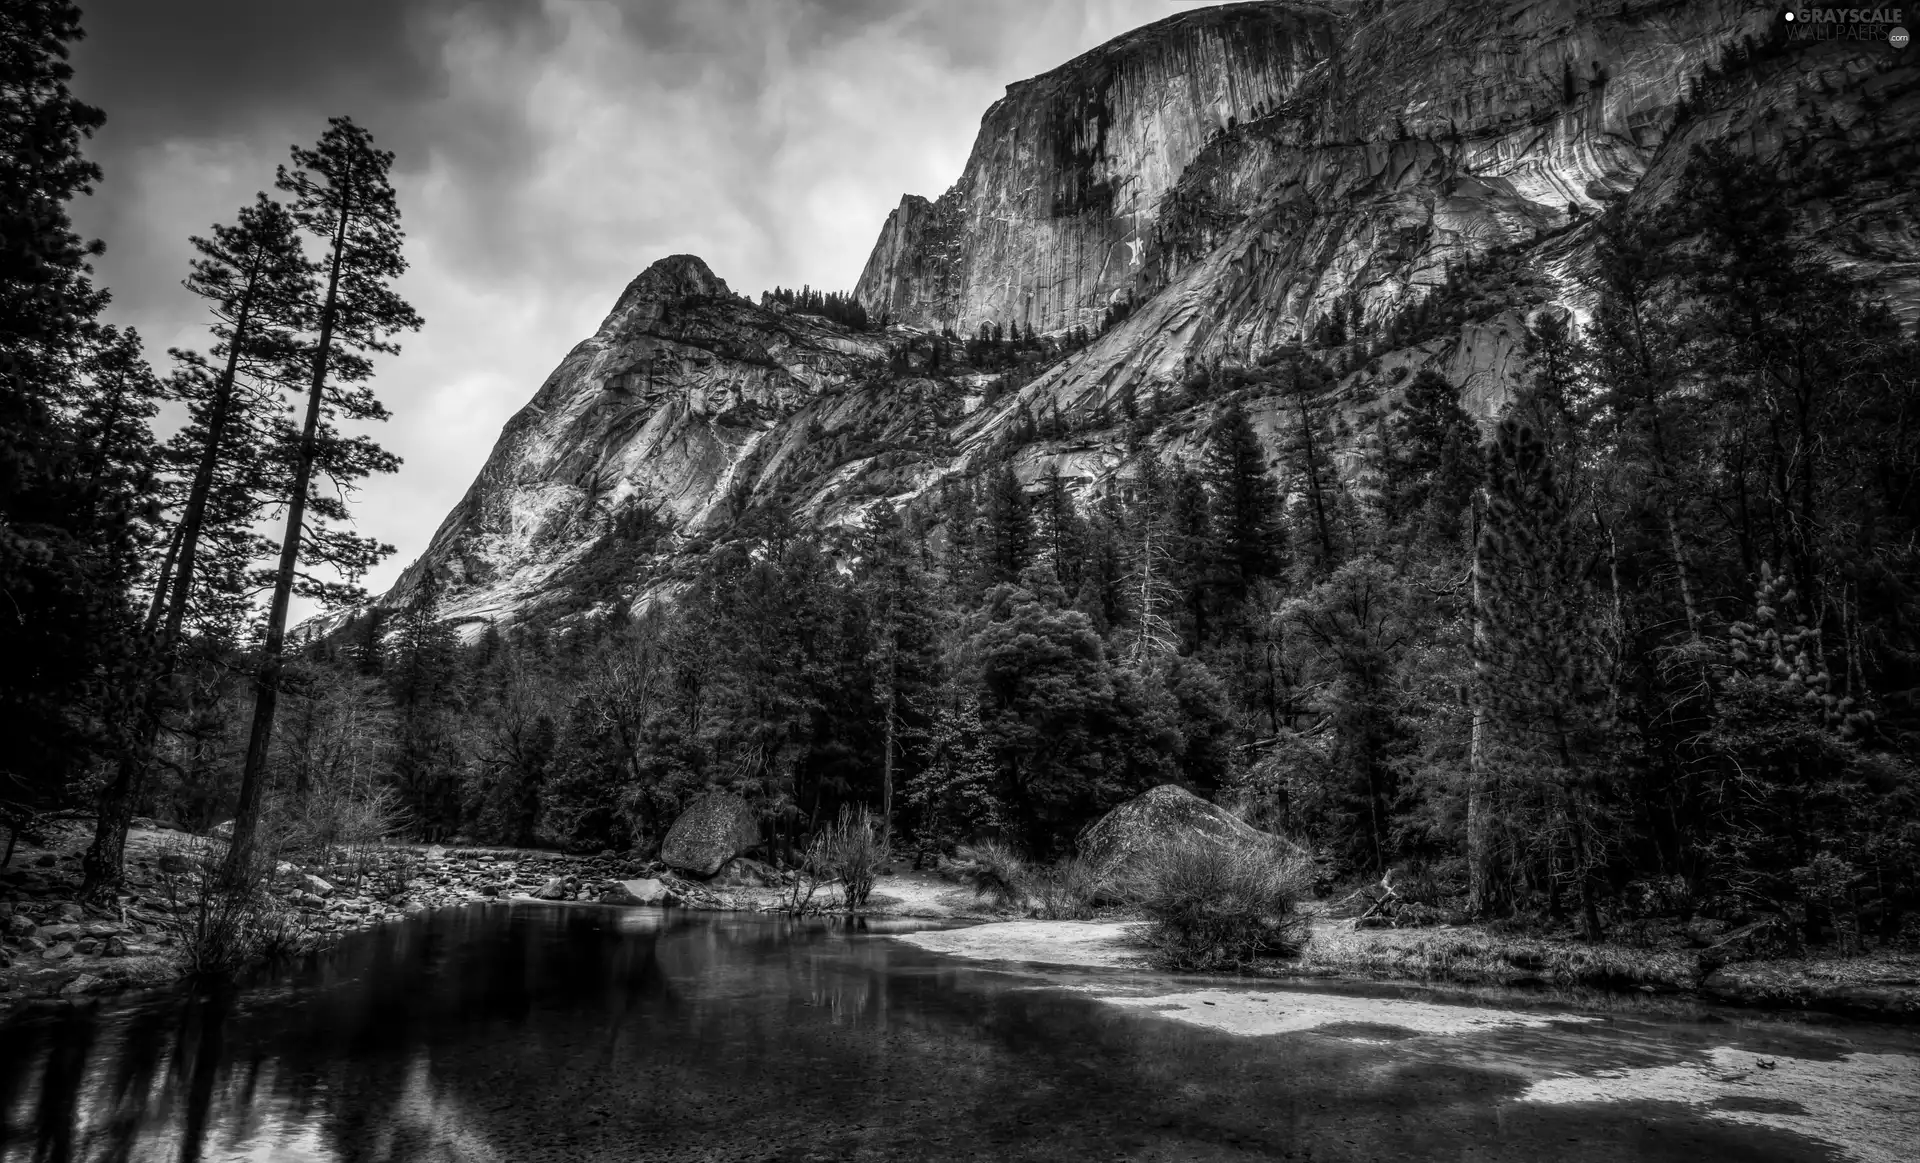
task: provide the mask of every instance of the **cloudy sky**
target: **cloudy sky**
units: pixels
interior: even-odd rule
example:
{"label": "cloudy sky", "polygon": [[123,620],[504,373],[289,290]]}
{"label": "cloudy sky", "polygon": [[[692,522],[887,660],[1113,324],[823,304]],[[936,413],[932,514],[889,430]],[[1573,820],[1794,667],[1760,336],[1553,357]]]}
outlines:
{"label": "cloudy sky", "polygon": [[1012,82],[1046,70],[1126,30],[1195,6],[1175,0],[555,0],[82,0],[87,37],[75,50],[76,92],[108,113],[89,151],[106,173],[99,191],[74,209],[79,228],[108,244],[96,275],[113,293],[110,321],[139,327],[158,366],[167,347],[205,344],[204,314],[179,284],[187,269],[189,236],[231,216],[271,179],[293,143],[312,143],[330,115],[350,114],[397,154],[395,170],[411,267],[400,288],[428,322],[380,372],[378,390],[396,417],[380,435],[406,462],[399,475],[369,483],[357,505],[361,530],[396,545],[398,554],[367,580],[376,593],[419,551],[482,463],[500,428],[572,345],[592,332],[627,281],[662,255],[698,253],[737,291],[753,295],[775,284],[851,289],[883,220],[904,192],[936,196],[959,175],[983,111]]}

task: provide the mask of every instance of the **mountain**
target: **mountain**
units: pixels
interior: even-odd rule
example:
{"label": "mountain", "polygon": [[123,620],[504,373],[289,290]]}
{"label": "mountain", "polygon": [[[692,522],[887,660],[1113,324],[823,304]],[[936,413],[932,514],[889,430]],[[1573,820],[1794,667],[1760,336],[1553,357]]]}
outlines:
{"label": "mountain", "polygon": [[[883,226],[855,293],[884,331],[862,332],[739,298],[694,256],[664,258],[631,283],[596,334],[575,348],[506,427],[477,480],[382,603],[402,604],[434,573],[444,616],[465,623],[564,616],[671,586],[676,568],[752,507],[774,508],[811,527],[849,524],[877,497],[908,501],[1005,455],[1027,481],[1053,465],[1083,494],[1128,470],[1121,415],[1152,400],[1173,413],[1148,436],[1148,451],[1166,459],[1195,456],[1208,405],[1180,394],[1195,375],[1229,376],[1302,343],[1343,373],[1335,392],[1348,411],[1385,407],[1409,371],[1432,367],[1460,386],[1471,410],[1490,417],[1522,373],[1523,316],[1544,306],[1580,313],[1594,216],[1615,199],[1651,205],[1670,197],[1693,146],[1719,141],[1819,176],[1796,208],[1800,229],[1835,262],[1878,279],[1904,322],[1920,313],[1915,173],[1920,111],[1913,55],[1858,43],[1789,41],[1775,11],[1720,0],[1482,4],[1369,0],[1235,4],[1183,13],[1134,31],[1009,91],[986,112],[964,172],[937,200],[907,195]],[[930,339],[948,327],[965,339],[985,324],[1036,331],[1057,341],[984,368],[933,366]],[[1448,273],[1490,254],[1512,294],[1464,293]],[[1289,424],[1272,402],[1249,403],[1256,430],[1273,449]]]}

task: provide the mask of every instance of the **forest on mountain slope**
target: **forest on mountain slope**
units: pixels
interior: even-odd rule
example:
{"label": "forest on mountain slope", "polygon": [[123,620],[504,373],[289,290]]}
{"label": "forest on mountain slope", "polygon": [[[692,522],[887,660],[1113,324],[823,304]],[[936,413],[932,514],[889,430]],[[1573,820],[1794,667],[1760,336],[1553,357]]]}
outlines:
{"label": "forest on mountain slope", "polygon": [[[1385,875],[1447,911],[1614,935],[1655,917],[1782,918],[1798,940],[1851,947],[1913,940],[1920,873],[1920,432],[1920,348],[1867,287],[1796,243],[1793,206],[1804,175],[1720,150],[1699,152],[1668,208],[1596,219],[1588,316],[1533,312],[1528,383],[1484,433],[1434,372],[1408,376],[1383,403],[1348,400],[1337,385],[1351,348],[1301,346],[1211,370],[1115,420],[1130,460],[1116,486],[1081,497],[1057,473],[1023,484],[1008,457],[1038,424],[908,504],[877,503],[857,531],[810,529],[777,506],[745,507],[723,533],[677,544],[681,584],[600,617],[492,628],[464,645],[438,617],[432,577],[406,609],[372,609],[297,649],[284,643],[287,595],[362,598],[313,574],[329,562],[351,580],[387,550],[351,535],[343,502],[309,484],[395,468],[373,443],[339,434],[339,419],[380,417],[368,360],[420,322],[387,286],[405,267],[385,155],[352,122],[338,122],[256,203],[200,241],[188,287],[210,304],[212,345],[156,377],[131,334],[107,327],[63,204],[96,178],[79,146],[101,115],[66,95],[62,45],[78,28],[70,5],[23,6],[14,69],[41,116],[8,115],[35,148],[7,150],[0,313],[0,579],[15,615],[0,621],[0,718],[10,741],[0,798],[14,831],[62,811],[99,819],[88,891],[111,892],[128,819],[138,813],[201,828],[239,814],[240,837],[295,817],[324,832],[372,826],[415,838],[645,851],[698,791],[727,787],[754,804],[777,856],[850,804],[878,809],[903,854],[998,836],[1040,861],[1065,856],[1086,824],[1142,789],[1177,781],[1310,848],[1329,881]],[[1156,430],[1173,422],[1204,433],[1204,456],[1189,466],[1156,456]],[[1013,355],[991,331],[944,358],[956,370]],[[1265,448],[1247,417],[1257,401],[1289,418],[1281,447]],[[619,534],[650,549],[679,535],[641,517]],[[163,440],[152,419],[171,400],[192,419]],[[1519,261],[1473,265],[1474,279],[1524,270]],[[326,294],[328,264],[345,273],[346,300]]]}

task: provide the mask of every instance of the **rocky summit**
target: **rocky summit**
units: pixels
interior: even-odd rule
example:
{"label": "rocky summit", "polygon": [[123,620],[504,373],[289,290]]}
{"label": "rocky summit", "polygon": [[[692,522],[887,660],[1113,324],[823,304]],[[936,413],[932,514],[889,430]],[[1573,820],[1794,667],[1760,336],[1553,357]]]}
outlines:
{"label": "rocky summit", "polygon": [[[1358,3],[1247,3],[1183,13],[1131,32],[1042,76],[1013,85],[986,113],[965,171],[938,199],[908,194],[884,224],[855,291],[877,329],[860,331],[738,296],[697,257],[665,257],[632,282],[596,333],[572,350],[507,427],[472,487],[382,605],[402,605],[434,575],[444,616],[469,626],[576,615],[672,589],[676,568],[750,508],[773,508],[812,528],[852,525],[876,499],[910,503],[944,480],[969,478],[991,456],[1008,458],[1024,481],[1056,468],[1082,498],[1137,463],[1120,418],[1147,400],[1174,414],[1145,437],[1145,451],[1166,461],[1196,457],[1209,406],[1178,395],[1197,372],[1233,375],[1300,343],[1329,360],[1349,412],[1387,405],[1410,373],[1431,367],[1457,386],[1471,411],[1490,418],[1523,373],[1524,318],[1541,309],[1583,312],[1595,217],[1608,204],[1661,205],[1695,147],[1718,142],[1821,178],[1795,208],[1796,228],[1835,264],[1875,278],[1904,322],[1920,313],[1914,170],[1920,111],[1913,55],[1785,40],[1775,10],[1722,0],[1484,4],[1368,0]],[[934,365],[915,341],[947,331],[966,339],[988,324],[1053,338],[1006,370]],[[1442,303],[1460,263],[1501,254],[1525,292]],[[1278,404],[1252,400],[1250,418],[1271,451],[1290,427]],[[1400,326],[1422,302],[1443,325]]]}

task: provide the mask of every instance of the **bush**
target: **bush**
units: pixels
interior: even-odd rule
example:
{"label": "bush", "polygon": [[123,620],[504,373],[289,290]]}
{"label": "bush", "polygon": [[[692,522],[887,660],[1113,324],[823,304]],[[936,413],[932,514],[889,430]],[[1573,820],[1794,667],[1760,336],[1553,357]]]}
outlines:
{"label": "bush", "polygon": [[1051,920],[1088,920],[1096,914],[1094,904],[1106,887],[1104,879],[1098,875],[1090,862],[1076,857],[1064,860],[1054,865],[1031,872],[1027,879],[1032,900],[1040,917]]}
{"label": "bush", "polygon": [[837,819],[817,836],[809,853],[809,865],[842,883],[846,907],[849,912],[866,904],[886,856],[881,846],[879,820],[868,808],[848,805],[842,808]]}
{"label": "bush", "polygon": [[956,853],[957,864],[952,871],[964,882],[971,886],[977,898],[989,900],[998,909],[1018,908],[1028,900],[1025,863],[1010,846],[999,840],[989,840],[979,844],[960,847]]}
{"label": "bush", "polygon": [[256,842],[248,864],[231,883],[224,880],[225,846],[191,839],[162,853],[160,889],[169,906],[161,926],[171,934],[187,974],[204,979],[225,979],[258,962],[298,954],[309,945],[309,935],[299,913],[274,895],[272,881],[278,853],[269,845]]}
{"label": "bush", "polygon": [[259,833],[263,849],[321,870],[334,883],[385,898],[404,891],[415,871],[413,854],[389,846],[388,839],[406,829],[407,816],[390,790],[367,787],[356,788],[321,785],[301,800],[270,797],[263,810]]}
{"label": "bush", "polygon": [[1310,926],[1297,907],[1310,888],[1313,870],[1305,861],[1280,857],[1261,847],[1191,838],[1168,843],[1141,854],[1129,879],[1126,895],[1151,921],[1147,935],[1166,968],[1192,970],[1214,970],[1243,966],[1263,956],[1294,955],[1304,946]]}

